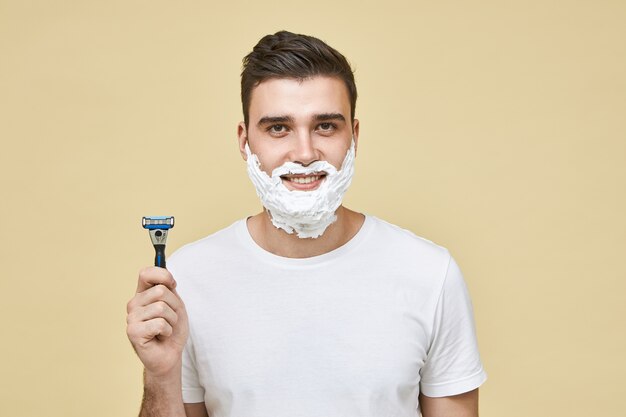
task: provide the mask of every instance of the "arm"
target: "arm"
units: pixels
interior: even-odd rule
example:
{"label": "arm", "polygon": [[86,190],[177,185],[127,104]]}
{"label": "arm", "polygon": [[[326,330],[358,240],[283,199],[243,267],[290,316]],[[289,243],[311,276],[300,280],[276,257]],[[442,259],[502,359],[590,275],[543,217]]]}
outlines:
{"label": "arm", "polygon": [[473,311],[468,291],[459,268],[454,259],[450,258],[443,287],[435,310],[432,340],[425,363],[420,372],[422,377],[420,381],[420,399],[421,409],[424,417],[478,417],[478,388],[486,379],[478,351],[473,318]]}
{"label": "arm", "polygon": [[209,417],[206,407],[204,403],[185,403],[184,406],[186,417]]}
{"label": "arm", "polygon": [[[179,375],[173,381],[169,381],[163,378],[155,378],[147,376],[144,371],[144,396],[139,417],[173,416],[176,417],[209,417],[206,407],[204,403],[183,403]],[[181,411],[181,404],[183,408]]]}
{"label": "arm", "polygon": [[158,417],[162,416],[183,417],[187,417],[183,408],[182,391],[180,379],[180,367],[177,372],[175,371],[172,376],[166,375],[155,376],[148,371],[144,369],[144,394],[141,406],[139,417]]}
{"label": "arm", "polygon": [[150,267],[140,271],[137,292],[127,305],[127,333],[132,345],[144,366],[144,396],[139,417],[186,417],[182,396],[181,374],[182,370],[182,352],[188,336],[188,323],[185,306],[175,290],[176,284],[171,274],[166,269]]}
{"label": "arm", "polygon": [[420,394],[419,401],[423,417],[478,417],[478,388],[474,390],[458,395],[443,397],[430,397]]}

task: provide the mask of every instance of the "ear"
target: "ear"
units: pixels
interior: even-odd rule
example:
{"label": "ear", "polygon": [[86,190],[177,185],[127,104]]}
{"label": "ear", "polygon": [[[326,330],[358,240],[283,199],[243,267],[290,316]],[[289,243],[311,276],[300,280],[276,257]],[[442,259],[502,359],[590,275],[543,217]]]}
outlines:
{"label": "ear", "polygon": [[355,157],[356,157],[358,146],[359,131],[360,123],[358,119],[354,119],[353,124],[353,130],[352,128],[353,134],[353,139],[355,143]]}
{"label": "ear", "polygon": [[245,146],[247,142],[247,130],[244,122],[243,121],[238,124],[237,131],[239,150],[241,155],[245,162],[246,160],[247,162],[247,154],[245,148]]}

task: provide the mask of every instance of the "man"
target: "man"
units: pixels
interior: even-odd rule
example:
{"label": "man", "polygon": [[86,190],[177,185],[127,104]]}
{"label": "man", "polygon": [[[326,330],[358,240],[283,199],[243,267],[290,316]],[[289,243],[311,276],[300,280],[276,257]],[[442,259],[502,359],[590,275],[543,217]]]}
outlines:
{"label": "man", "polygon": [[238,126],[239,149],[264,207],[262,212],[177,251],[169,260],[169,270],[148,267],[140,272],[137,293],[128,304],[128,335],[144,367],[145,394],[140,416],[201,417],[391,416],[468,417],[478,416],[478,388],[486,378],[478,355],[470,301],[460,271],[446,250],[393,225],[341,206],[341,197],[350,184],[359,134],[359,122],[354,116],[357,93],[351,68],[343,55],[316,38],[284,32],[263,37],[244,61],[242,76],[243,121]]}

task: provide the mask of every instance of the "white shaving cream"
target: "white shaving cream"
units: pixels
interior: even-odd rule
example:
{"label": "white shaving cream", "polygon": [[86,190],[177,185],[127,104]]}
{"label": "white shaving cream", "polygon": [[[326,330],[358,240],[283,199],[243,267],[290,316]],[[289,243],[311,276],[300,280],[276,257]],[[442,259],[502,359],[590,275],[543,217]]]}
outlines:
{"label": "white shaving cream", "polygon": [[[299,238],[316,238],[322,235],[328,226],[337,220],[335,213],[341,204],[343,196],[349,187],[354,172],[355,146],[353,139],[339,171],[331,164],[325,161],[317,161],[307,166],[291,162],[286,163],[272,171],[271,177],[261,170],[258,157],[250,151],[247,142],[245,148],[247,155],[247,168],[248,174],[256,189],[258,195],[263,205],[268,211],[273,225],[291,234],[295,232]],[[290,190],[283,184],[281,176],[291,174],[315,174],[323,171],[327,173],[318,189],[310,191]]]}

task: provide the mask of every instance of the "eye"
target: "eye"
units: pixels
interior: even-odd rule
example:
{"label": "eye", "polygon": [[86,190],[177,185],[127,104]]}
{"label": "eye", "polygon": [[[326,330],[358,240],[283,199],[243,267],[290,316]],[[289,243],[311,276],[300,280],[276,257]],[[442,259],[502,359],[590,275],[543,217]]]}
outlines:
{"label": "eye", "polygon": [[318,130],[325,132],[330,132],[335,130],[336,129],[336,125],[333,123],[327,122],[323,122],[318,125]]}
{"label": "eye", "polygon": [[270,135],[277,137],[281,137],[287,134],[288,132],[288,128],[286,125],[280,124],[275,124],[267,127],[266,130]]}

